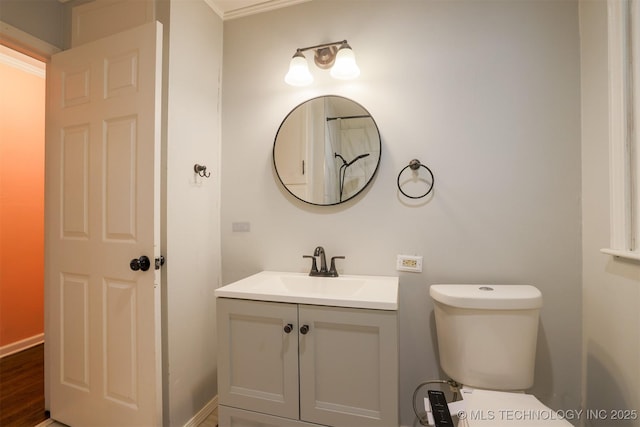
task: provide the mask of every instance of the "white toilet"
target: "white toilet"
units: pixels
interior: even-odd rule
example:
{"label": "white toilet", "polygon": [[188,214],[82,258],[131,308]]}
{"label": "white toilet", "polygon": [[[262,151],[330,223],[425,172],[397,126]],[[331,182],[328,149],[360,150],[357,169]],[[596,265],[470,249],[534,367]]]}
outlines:
{"label": "white toilet", "polygon": [[434,301],[434,310],[441,368],[450,378],[462,385],[463,413],[459,418],[459,427],[476,427],[531,426],[550,427],[571,426],[571,424],[532,395],[521,393],[533,385],[539,314],[542,303],[542,295],[536,287],[525,285],[431,285],[430,295]]}

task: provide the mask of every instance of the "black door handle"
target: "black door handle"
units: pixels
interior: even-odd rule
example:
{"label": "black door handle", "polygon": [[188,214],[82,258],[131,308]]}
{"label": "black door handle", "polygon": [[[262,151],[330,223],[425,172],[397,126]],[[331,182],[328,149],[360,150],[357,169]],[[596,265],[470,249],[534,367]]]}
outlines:
{"label": "black door handle", "polygon": [[131,270],[136,271],[140,270],[142,271],[146,271],[150,268],[151,264],[150,260],[147,256],[143,255],[137,259],[132,259],[130,262],[130,266]]}
{"label": "black door handle", "polygon": [[304,335],[306,335],[309,331],[309,326],[307,325],[303,325],[300,329],[300,333]]}
{"label": "black door handle", "polygon": [[288,334],[293,330],[293,325],[290,323],[284,326],[284,332]]}

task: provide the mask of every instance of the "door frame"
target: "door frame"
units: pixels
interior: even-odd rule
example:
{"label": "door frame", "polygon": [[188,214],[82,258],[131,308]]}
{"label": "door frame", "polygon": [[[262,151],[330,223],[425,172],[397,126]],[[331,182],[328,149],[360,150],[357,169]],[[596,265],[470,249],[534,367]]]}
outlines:
{"label": "door frame", "polygon": [[[53,54],[57,53],[63,50],[49,43],[23,31],[0,20],[0,44],[14,50],[45,63],[47,69]],[[44,354],[44,364],[45,374],[44,379],[45,385],[44,389],[45,411],[48,412],[50,402],[47,372],[50,372],[48,349],[45,343]],[[44,339],[46,343],[47,332],[49,327],[47,306],[45,303],[44,308]],[[43,286],[44,297],[45,301],[48,299],[47,288]],[[45,87],[49,84],[46,80]],[[46,137],[45,139],[45,150],[46,148]]]}
{"label": "door frame", "polygon": [[6,23],[0,20],[0,44],[48,64],[52,55],[63,50],[51,44]]}

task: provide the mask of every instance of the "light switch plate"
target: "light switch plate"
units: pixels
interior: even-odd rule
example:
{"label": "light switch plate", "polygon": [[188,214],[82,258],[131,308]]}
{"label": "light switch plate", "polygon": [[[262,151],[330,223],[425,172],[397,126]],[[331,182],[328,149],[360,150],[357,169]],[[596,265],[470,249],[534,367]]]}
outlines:
{"label": "light switch plate", "polygon": [[232,225],[232,231],[235,232],[250,232],[250,223],[248,222],[233,222]]}

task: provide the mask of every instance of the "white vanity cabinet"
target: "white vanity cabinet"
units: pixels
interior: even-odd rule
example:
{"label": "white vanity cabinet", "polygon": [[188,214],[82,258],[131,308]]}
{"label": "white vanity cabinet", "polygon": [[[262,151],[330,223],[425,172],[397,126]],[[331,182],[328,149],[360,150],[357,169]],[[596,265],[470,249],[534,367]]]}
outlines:
{"label": "white vanity cabinet", "polygon": [[310,426],[308,423],[340,427],[375,426],[398,427],[398,368],[397,313],[392,310],[378,310],[224,298],[217,298],[218,352],[219,421],[221,427]]}

